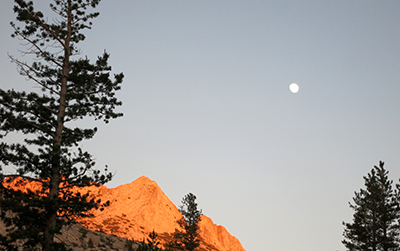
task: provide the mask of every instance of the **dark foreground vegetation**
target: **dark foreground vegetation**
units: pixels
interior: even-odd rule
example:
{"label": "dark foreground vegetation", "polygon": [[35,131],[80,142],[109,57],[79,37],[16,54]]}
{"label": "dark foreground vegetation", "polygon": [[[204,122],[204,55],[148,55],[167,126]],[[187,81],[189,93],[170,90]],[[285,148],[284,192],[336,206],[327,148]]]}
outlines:
{"label": "dark foreground vegetation", "polygon": [[[73,187],[95,186],[110,181],[112,176],[105,167],[104,173],[94,168],[95,164],[93,156],[81,148],[81,141],[92,139],[97,131],[97,127],[89,128],[79,127],[80,121],[92,118],[106,123],[123,115],[114,110],[123,104],[116,97],[116,91],[120,90],[124,74],[111,74],[111,68],[108,64],[109,54],[105,52],[92,63],[82,52],[77,45],[85,39],[84,31],[92,27],[92,20],[100,14],[93,11],[99,4],[101,0],[51,0],[48,10],[36,10],[33,1],[15,0],[14,10],[17,23],[11,22],[11,26],[14,30],[13,36],[26,47],[21,51],[25,61],[10,55],[11,61],[16,64],[19,74],[32,83],[36,91],[30,92],[0,89],[0,217],[5,235],[0,235],[0,250],[38,250],[49,251],[76,250],[80,243],[87,249],[115,248],[111,239],[87,230],[74,223],[73,219],[92,216],[87,212],[94,208],[104,207],[108,204],[91,198],[86,194],[73,192]],[[140,250],[197,250],[200,243],[198,235],[201,210],[197,210],[196,196],[190,193],[183,198],[180,211],[184,217],[177,222],[181,228],[169,236],[169,241],[161,247],[157,234],[153,231],[146,240],[136,247]],[[69,229],[79,229],[80,237],[76,239],[66,240],[63,235]],[[135,250],[135,242],[127,240],[124,248]],[[16,132],[24,136],[21,142],[14,142]],[[27,189],[26,183],[40,185]],[[89,232],[92,237],[85,241]]]}
{"label": "dark foreground vegetation", "polygon": [[[74,217],[86,217],[88,210],[102,206],[102,202],[89,199],[87,194],[73,193],[69,188],[73,186],[81,187],[107,183],[113,176],[106,170],[102,173],[94,167],[95,163],[91,154],[80,148],[82,140],[92,139],[97,131],[97,127],[89,128],[80,127],[79,121],[89,118],[107,123],[111,120],[123,116],[114,109],[122,104],[116,97],[116,91],[120,90],[123,77],[122,73],[111,75],[111,68],[108,64],[109,55],[105,51],[93,62],[83,55],[77,44],[85,40],[84,30],[91,28],[93,19],[100,14],[92,11],[99,5],[100,0],[50,0],[49,10],[36,10],[32,1],[15,0],[14,10],[17,23],[11,22],[16,42],[26,46],[22,51],[24,61],[10,55],[10,60],[16,64],[19,74],[34,84],[33,92],[0,89],[0,187],[1,197],[0,204],[1,210],[0,215],[7,228],[7,236],[0,236],[0,249],[9,251],[16,250],[21,246],[27,250],[41,250],[45,251],[68,250],[62,242],[55,242],[55,235],[60,234],[62,227],[69,224]],[[13,182],[17,177],[41,183],[40,189],[22,192],[22,184]],[[16,132],[25,137],[21,142],[14,142]]]}

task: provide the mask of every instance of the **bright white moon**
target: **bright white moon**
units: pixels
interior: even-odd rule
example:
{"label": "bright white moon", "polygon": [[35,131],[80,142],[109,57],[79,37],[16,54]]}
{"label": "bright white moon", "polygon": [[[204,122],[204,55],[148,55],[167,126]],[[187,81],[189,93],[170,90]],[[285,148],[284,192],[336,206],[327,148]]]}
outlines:
{"label": "bright white moon", "polygon": [[299,86],[295,83],[291,83],[293,84],[290,84],[289,88],[292,93],[297,93],[299,90]]}

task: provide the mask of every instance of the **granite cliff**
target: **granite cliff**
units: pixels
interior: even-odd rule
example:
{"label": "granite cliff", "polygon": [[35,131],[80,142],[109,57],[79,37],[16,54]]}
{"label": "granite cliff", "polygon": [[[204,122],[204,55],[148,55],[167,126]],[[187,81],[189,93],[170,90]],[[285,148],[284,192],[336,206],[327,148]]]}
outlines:
{"label": "granite cliff", "polygon": [[[179,228],[176,221],[182,217],[178,209],[169,199],[160,188],[157,183],[144,176],[130,183],[110,189],[104,186],[94,187],[90,188],[90,192],[94,197],[99,198],[104,202],[109,201],[110,205],[103,210],[93,210],[94,217],[82,219],[78,220],[82,225],[89,229],[103,232],[128,239],[141,240],[147,237],[150,232],[154,230],[161,238],[168,239],[170,234],[175,231],[175,228]],[[231,235],[224,227],[216,225],[209,217],[202,214],[200,224],[201,249],[206,250],[231,251],[245,251],[238,239]]]}

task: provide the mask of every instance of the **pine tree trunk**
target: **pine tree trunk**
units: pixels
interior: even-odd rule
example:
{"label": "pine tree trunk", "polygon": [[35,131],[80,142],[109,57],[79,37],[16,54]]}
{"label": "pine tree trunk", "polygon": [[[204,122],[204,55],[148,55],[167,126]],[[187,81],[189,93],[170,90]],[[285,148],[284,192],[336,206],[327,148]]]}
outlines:
{"label": "pine tree trunk", "polygon": [[[59,194],[59,188],[61,180],[60,173],[60,164],[62,140],[62,135],[64,127],[64,119],[66,107],[66,99],[68,79],[69,64],[70,46],[70,41],[72,29],[71,30],[72,25],[71,20],[72,20],[71,13],[72,13],[71,6],[71,0],[68,0],[68,33],[64,41],[64,57],[62,71],[61,87],[60,94],[59,105],[59,109],[57,117],[57,127],[55,132],[54,139],[52,162],[51,172],[50,176],[50,180],[49,197],[54,199],[58,198]],[[57,217],[57,208],[54,204],[54,207],[49,208],[46,210],[50,210],[48,220],[47,220],[44,232],[44,238],[43,251],[52,251],[52,248],[54,240],[54,230],[56,229]]]}

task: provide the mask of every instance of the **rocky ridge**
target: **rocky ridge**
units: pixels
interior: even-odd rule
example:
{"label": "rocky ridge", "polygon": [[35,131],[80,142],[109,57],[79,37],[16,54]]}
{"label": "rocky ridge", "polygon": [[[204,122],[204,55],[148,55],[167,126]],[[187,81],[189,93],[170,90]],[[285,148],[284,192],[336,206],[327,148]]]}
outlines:
{"label": "rocky ridge", "polygon": [[[94,197],[99,198],[104,202],[109,200],[110,204],[104,211],[96,210],[92,211],[94,217],[82,219],[78,220],[82,225],[89,229],[106,233],[129,239],[140,240],[145,239],[148,235],[153,230],[161,236],[166,239],[179,227],[176,221],[182,217],[178,209],[163,192],[156,182],[144,176],[130,183],[110,189],[104,186],[87,188]],[[216,225],[209,217],[202,215],[199,225],[200,229],[200,237],[202,238],[201,247],[204,250],[233,251],[245,251],[238,239],[231,235],[224,227]]]}

